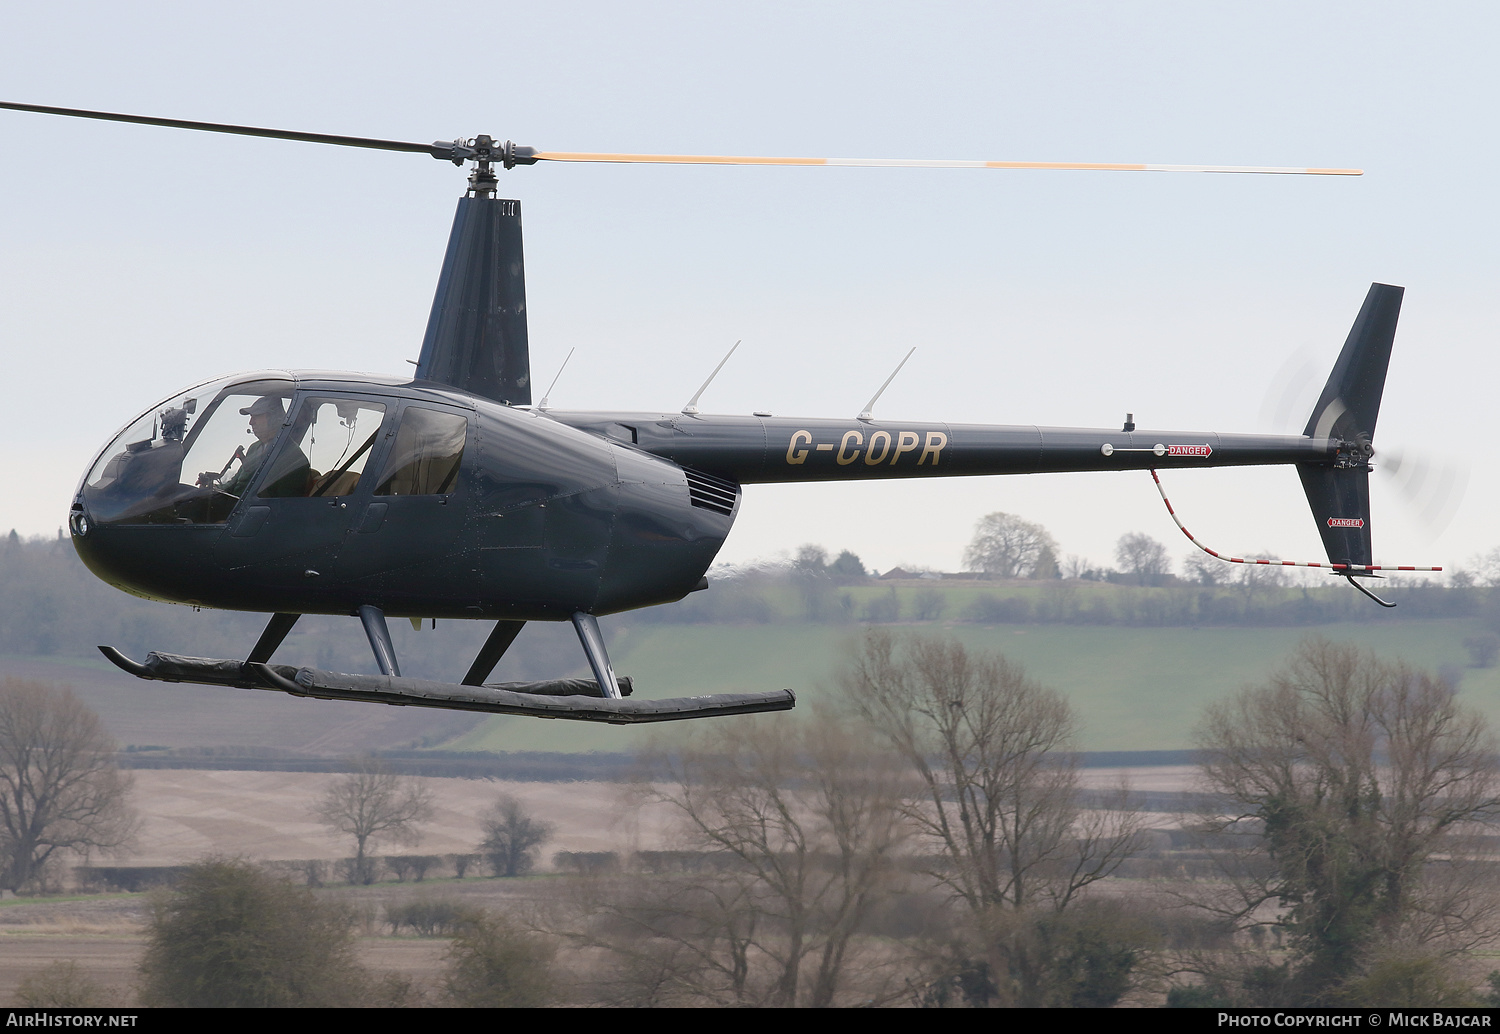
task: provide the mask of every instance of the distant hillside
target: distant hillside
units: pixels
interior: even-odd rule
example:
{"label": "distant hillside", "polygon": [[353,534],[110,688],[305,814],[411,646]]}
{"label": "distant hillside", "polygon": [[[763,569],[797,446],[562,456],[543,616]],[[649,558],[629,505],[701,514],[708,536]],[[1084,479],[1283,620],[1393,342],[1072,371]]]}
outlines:
{"label": "distant hillside", "polygon": [[[981,625],[941,622],[900,626],[899,631],[951,635],[971,648],[1003,652],[1041,682],[1066,693],[1083,718],[1082,749],[1090,751],[1171,750],[1191,747],[1193,728],[1206,704],[1267,676],[1309,633],[1361,644],[1387,657],[1399,657],[1456,681],[1466,702],[1482,711],[1500,730],[1500,668],[1470,669],[1464,640],[1475,635],[1476,623],[1468,619],[1412,619],[1299,628],[1144,628],[1050,625]],[[833,702],[838,672],[862,627],[806,624],[769,624],[750,626],[635,626],[618,632],[611,651],[618,669],[635,677],[645,693],[655,696],[791,687],[798,693],[797,717],[812,721],[818,706]],[[600,727],[573,728],[568,723],[494,717],[448,746],[458,749],[577,751],[631,749],[664,730]]]}
{"label": "distant hillside", "polygon": [[[1340,584],[1315,588],[1174,585],[1152,588],[1079,580],[841,579],[826,571],[774,569],[718,578],[680,603],[603,619],[617,670],[636,677],[641,694],[653,697],[788,687],[799,693],[798,719],[829,698],[842,659],[864,626],[955,636],[972,647],[1004,651],[1041,680],[1068,693],[1084,715],[1086,750],[1146,750],[1186,748],[1201,705],[1267,673],[1308,633],[1353,640],[1449,675],[1471,701],[1500,723],[1500,668],[1471,668],[1477,648],[1500,628],[1500,592],[1416,584],[1388,588],[1399,609],[1385,612]],[[617,751],[630,749],[653,731],[293,699],[270,693],[139,682],[106,665],[94,647],[107,642],[138,658],[153,649],[207,656],[242,657],[260,632],[265,616],[194,610],[139,600],[104,585],[84,570],[67,540],[0,540],[0,672],[76,684],[124,743],[178,747],[253,746],[335,755],[364,749],[447,745],[468,750]],[[451,621],[415,633],[405,621],[391,625],[404,671],[451,681],[461,677],[488,631],[485,624]],[[359,622],[348,618],[304,618],[276,659],[347,671],[375,670]],[[534,623],[527,628],[495,674],[496,680],[584,674],[583,660],[569,625]]]}

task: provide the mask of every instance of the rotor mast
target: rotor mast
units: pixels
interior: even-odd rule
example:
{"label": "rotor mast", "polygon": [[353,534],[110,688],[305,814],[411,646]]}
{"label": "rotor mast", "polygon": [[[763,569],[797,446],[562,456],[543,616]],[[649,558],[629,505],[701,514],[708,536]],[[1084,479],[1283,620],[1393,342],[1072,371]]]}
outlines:
{"label": "rotor mast", "polygon": [[474,160],[475,164],[468,177],[468,196],[475,198],[493,198],[497,190],[498,179],[493,169],[491,156],[492,138],[486,135],[481,135],[475,138],[478,153]]}

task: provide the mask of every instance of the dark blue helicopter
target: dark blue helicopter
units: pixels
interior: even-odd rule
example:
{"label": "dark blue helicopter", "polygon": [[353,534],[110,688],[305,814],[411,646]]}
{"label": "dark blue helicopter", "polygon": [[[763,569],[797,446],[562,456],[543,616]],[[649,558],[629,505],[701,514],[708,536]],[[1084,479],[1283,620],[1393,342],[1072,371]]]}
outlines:
{"label": "dark blue helicopter", "polygon": [[[276,690],[302,696],[624,723],[790,709],[792,691],[648,700],[631,698],[631,682],[612,671],[596,616],[678,600],[707,585],[705,574],[734,524],[743,484],[1290,463],[1298,469],[1332,567],[1351,581],[1372,574],[1368,484],[1372,441],[1403,289],[1373,284],[1303,436],[1236,434],[1121,430],[877,421],[870,409],[849,420],[704,415],[692,403],[679,414],[562,412],[532,405],[520,203],[496,197],[496,168],[550,161],[867,165],[1357,174],[1354,170],[545,153],[488,138],[419,144],[7,103],[17,110],[427,154],[473,168],[458,207],[414,378],[256,370],[195,385],[146,410],[109,441],[82,479],[68,519],[75,548],[93,573],[126,592],[154,600],[273,615],[246,659],[217,660],[151,652],[143,663],[101,646],[109,660],[141,678]],[[459,685],[402,676],[386,618],[492,620],[495,628]],[[366,677],[270,662],[301,614],[358,615],[382,675]],[[595,678],[486,685],[485,681],[527,621],[572,621]]]}

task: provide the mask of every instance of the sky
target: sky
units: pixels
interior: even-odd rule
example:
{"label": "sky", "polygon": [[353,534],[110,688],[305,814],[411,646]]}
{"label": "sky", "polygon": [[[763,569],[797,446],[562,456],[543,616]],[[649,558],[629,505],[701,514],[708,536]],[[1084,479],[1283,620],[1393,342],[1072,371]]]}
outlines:
{"label": "sky", "polygon": [[[1375,445],[1471,472],[1461,503],[1432,507],[1376,477],[1372,518],[1377,562],[1452,566],[1500,545],[1500,490],[1477,455],[1500,365],[1496,169],[1500,6],[1476,3],[862,3],[6,4],[0,99],[414,141],[486,134],[549,150],[1360,167],[1362,179],[901,169],[539,166],[502,174],[501,194],[523,202],[533,376],[542,387],[577,348],[551,399],[556,408],[678,411],[735,340],[745,342],[698,405],[706,412],[852,417],[912,345],[918,350],[876,407],[888,419],[1115,427],[1129,410],[1143,429],[1298,431],[1372,281],[1408,289]],[[0,112],[0,343],[8,402],[0,412],[0,530],[55,535],[83,470],[119,426],[189,383],[247,368],[318,368],[400,373],[417,354],[463,172],[431,158]],[[1120,535],[1142,530],[1187,553],[1144,472],[750,488],[721,560],[771,559],[807,542],[857,552],[868,566],[956,569],[978,518],[1000,510],[1046,525],[1064,552],[1108,565]],[[1176,508],[1210,547],[1321,561],[1317,531],[1290,468],[1164,474]]]}

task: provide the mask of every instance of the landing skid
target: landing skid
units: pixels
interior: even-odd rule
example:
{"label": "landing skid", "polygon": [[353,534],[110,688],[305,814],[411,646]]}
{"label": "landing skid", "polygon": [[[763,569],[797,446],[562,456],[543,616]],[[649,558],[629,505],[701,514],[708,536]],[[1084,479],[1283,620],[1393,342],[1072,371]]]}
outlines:
{"label": "landing skid", "polygon": [[596,680],[556,680],[541,682],[468,685],[435,682],[392,675],[364,676],[270,663],[254,659],[246,661],[200,658],[153,652],[140,664],[112,647],[100,646],[105,657],[125,671],[142,679],[278,691],[297,696],[574,720],[615,724],[633,724],[789,710],[795,706],[795,694],[790,690],[743,694],[722,694],[658,700],[626,699],[632,689],[629,677],[613,677],[623,697],[607,697]]}

